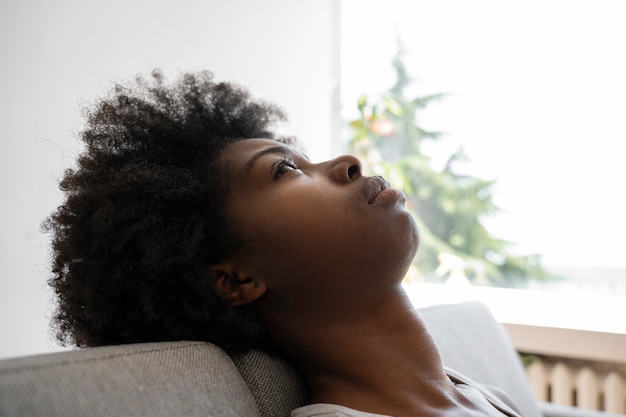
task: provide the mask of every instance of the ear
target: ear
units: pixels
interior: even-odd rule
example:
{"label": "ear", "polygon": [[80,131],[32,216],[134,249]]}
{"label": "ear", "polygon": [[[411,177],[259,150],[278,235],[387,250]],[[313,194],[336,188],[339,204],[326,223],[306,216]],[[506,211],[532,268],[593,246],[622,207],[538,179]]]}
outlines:
{"label": "ear", "polygon": [[206,271],[209,278],[214,284],[218,294],[232,305],[236,307],[248,304],[260,298],[267,290],[267,286],[264,281],[244,274],[237,273],[235,269],[228,263],[209,266]]}

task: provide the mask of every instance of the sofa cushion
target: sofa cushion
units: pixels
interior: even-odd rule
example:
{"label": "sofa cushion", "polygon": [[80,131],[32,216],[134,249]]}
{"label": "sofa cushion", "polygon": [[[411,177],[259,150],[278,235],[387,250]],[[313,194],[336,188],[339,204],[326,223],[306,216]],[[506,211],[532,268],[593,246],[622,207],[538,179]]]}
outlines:
{"label": "sofa cushion", "polygon": [[542,415],[536,403],[519,357],[508,335],[502,325],[496,321],[486,306],[478,302],[468,302],[454,305],[442,305],[420,309],[418,313],[425,323],[441,354],[444,365],[462,373],[476,382],[496,387],[507,393],[524,417],[541,417]]}
{"label": "sofa cushion", "polygon": [[3,417],[20,416],[49,416],[53,417],[90,416],[184,416],[188,417],[227,416],[258,416],[257,406],[245,382],[230,359],[221,349],[205,342],[167,342],[91,348],[87,349],[0,361],[0,413]]}

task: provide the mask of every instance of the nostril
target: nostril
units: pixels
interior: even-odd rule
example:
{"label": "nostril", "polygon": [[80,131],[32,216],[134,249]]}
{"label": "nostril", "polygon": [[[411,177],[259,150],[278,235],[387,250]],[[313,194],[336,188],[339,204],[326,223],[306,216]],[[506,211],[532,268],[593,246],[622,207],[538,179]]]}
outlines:
{"label": "nostril", "polygon": [[332,179],[340,183],[347,183],[356,180],[362,176],[362,169],[360,161],[356,157],[349,155],[344,155],[327,162],[327,166],[330,171],[329,173]]}
{"label": "nostril", "polygon": [[357,165],[353,165],[348,168],[348,176],[351,180],[358,176],[359,170],[358,166]]}

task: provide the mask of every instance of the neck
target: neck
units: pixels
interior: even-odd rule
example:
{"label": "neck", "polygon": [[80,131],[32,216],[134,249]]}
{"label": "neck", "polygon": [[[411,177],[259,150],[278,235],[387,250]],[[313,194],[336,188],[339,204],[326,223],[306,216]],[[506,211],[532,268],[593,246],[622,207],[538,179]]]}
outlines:
{"label": "neck", "polygon": [[351,310],[347,303],[345,314],[336,315],[311,314],[307,317],[284,314],[278,320],[272,320],[273,336],[280,347],[306,381],[311,391],[311,401],[315,403],[329,403],[342,405],[360,410],[401,416],[409,410],[411,416],[418,412],[427,416],[433,410],[450,409],[454,403],[454,388],[443,370],[441,359],[432,339],[416,312],[399,284],[393,291],[367,303],[367,312],[362,307]]}

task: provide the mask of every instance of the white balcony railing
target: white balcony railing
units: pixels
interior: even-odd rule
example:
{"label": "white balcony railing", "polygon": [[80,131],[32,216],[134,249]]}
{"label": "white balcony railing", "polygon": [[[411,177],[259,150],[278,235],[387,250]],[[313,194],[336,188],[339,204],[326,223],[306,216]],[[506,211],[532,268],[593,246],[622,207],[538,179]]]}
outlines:
{"label": "white balcony railing", "polygon": [[614,364],[591,361],[573,360],[567,358],[539,356],[533,359],[531,363],[525,370],[536,398],[541,401],[546,401],[564,405],[570,405],[588,409],[599,410],[623,414],[626,410],[626,382],[624,370]]}

